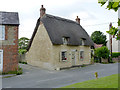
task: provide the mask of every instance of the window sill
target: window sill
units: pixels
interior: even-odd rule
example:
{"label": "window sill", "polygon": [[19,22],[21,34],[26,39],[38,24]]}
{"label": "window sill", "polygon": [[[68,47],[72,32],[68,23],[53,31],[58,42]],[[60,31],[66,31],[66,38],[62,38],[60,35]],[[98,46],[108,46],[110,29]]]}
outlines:
{"label": "window sill", "polygon": [[62,60],[62,62],[67,62],[67,60]]}

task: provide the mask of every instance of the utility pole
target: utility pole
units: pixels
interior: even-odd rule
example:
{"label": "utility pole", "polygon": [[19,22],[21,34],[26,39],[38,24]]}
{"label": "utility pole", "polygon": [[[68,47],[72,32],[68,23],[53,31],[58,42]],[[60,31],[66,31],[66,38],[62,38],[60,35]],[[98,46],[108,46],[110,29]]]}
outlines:
{"label": "utility pole", "polygon": [[[120,38],[120,29],[120,25],[118,25],[118,37]],[[118,9],[118,18],[120,21],[120,8],[119,6]],[[118,46],[118,52],[120,52],[120,39],[118,40],[119,41]],[[120,6],[120,2],[119,5]]]}
{"label": "utility pole", "polygon": [[[110,46],[111,56],[112,58],[112,35],[109,34],[110,44],[109,42]],[[109,27],[109,31],[111,29],[112,25],[112,23],[110,23]]]}

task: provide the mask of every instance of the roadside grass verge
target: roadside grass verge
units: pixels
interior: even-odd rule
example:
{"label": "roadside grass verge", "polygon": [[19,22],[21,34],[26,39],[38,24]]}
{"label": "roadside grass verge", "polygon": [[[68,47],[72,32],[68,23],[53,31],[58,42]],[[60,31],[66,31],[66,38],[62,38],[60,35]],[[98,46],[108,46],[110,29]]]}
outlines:
{"label": "roadside grass verge", "polygon": [[63,87],[61,88],[118,88],[118,74],[114,74],[106,77],[103,77],[96,79],[86,81],[78,83],[77,83]]}
{"label": "roadside grass verge", "polygon": [[21,67],[18,67],[18,70],[12,71],[10,71],[6,73],[2,72],[4,73],[0,73],[3,75],[12,74],[20,75],[24,72],[23,71]]}

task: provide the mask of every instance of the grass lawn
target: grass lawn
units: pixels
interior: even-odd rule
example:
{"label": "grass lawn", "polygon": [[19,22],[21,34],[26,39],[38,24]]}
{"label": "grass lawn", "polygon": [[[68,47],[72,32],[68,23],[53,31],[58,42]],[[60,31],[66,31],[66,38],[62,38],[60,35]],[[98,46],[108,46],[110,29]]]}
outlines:
{"label": "grass lawn", "polygon": [[96,80],[97,79],[91,80],[90,80],[78,83],[77,83],[67,86],[61,88],[118,88],[118,74],[114,74],[106,77],[104,77],[100,78]]}

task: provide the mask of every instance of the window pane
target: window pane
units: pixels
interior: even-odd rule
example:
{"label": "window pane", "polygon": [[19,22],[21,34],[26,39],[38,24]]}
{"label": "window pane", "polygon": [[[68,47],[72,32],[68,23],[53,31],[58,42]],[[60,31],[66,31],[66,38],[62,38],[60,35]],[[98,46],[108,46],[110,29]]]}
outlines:
{"label": "window pane", "polygon": [[62,60],[67,60],[66,55],[67,52],[65,51],[66,52],[62,52]]}
{"label": "window pane", "polygon": [[80,60],[83,60],[84,58],[84,51],[80,51]]}
{"label": "window pane", "polygon": [[68,44],[69,38],[70,37],[63,37],[62,40],[63,40],[63,44]]}
{"label": "window pane", "polygon": [[0,26],[0,40],[4,40],[5,38],[5,26],[1,25]]}
{"label": "window pane", "polygon": [[0,24],[0,41],[2,38],[2,26]]}

